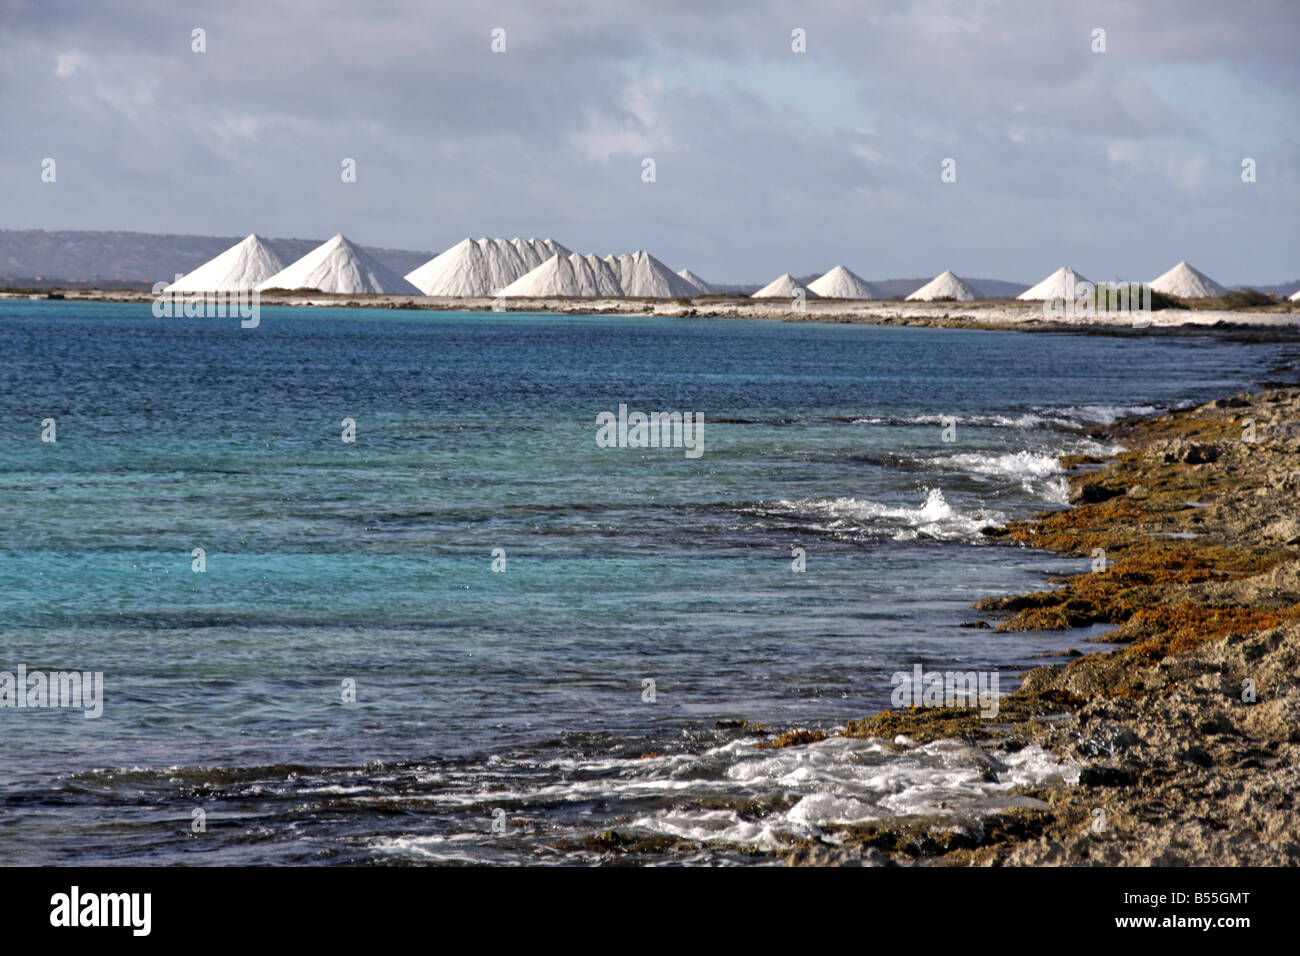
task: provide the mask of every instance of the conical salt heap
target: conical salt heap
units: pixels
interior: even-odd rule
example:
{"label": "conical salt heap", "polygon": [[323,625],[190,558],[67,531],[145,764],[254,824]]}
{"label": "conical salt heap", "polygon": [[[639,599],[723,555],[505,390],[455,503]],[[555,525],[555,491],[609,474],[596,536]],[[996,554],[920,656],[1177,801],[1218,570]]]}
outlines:
{"label": "conical salt heap", "polygon": [[980,294],[970,285],[950,271],[945,271],[931,281],[907,296],[906,301],[929,301],[937,299],[952,299],[958,301],[971,301],[981,298]]}
{"label": "conical salt heap", "polygon": [[694,287],[699,295],[707,295],[714,294],[712,285],[696,275],[689,268],[684,268],[676,274]]}
{"label": "conical salt heap", "polygon": [[1180,298],[1210,298],[1224,295],[1227,291],[1212,279],[1192,267],[1186,261],[1182,261],[1151,283],[1151,290]]}
{"label": "conical salt heap", "polygon": [[608,256],[604,259],[616,270],[623,294],[630,297],[661,298],[689,298],[698,294],[698,290],[690,283],[644,250],[616,257]]}
{"label": "conical salt heap", "polygon": [[557,254],[503,289],[497,294],[508,297],[550,297],[623,296],[618,268],[606,260],[590,254],[586,256],[574,253],[566,256]]}
{"label": "conical salt heap", "polygon": [[420,290],[344,237],[339,233],[284,269],[257,285],[259,291],[275,288],[290,289],[310,289],[318,292],[352,294],[397,294],[420,295]]}
{"label": "conical salt heap", "polygon": [[405,279],[429,296],[460,297],[492,296],[557,254],[568,256],[570,251],[552,239],[503,239],[481,238],[477,240],[466,238],[406,275]]}
{"label": "conical salt heap", "polygon": [[251,234],[246,238],[166,287],[164,292],[232,292],[253,290],[263,281],[284,268],[282,261],[258,235]]}
{"label": "conical salt heap", "polygon": [[1076,296],[1076,289],[1079,284],[1089,281],[1068,267],[1062,266],[1036,285],[1017,296],[1017,300],[1050,300],[1061,299],[1073,301]]}
{"label": "conical salt heap", "polygon": [[752,298],[784,298],[789,299],[793,298],[797,290],[803,288],[806,298],[817,298],[816,294],[801,286],[790,274],[786,273],[752,294]]}
{"label": "conical salt heap", "polygon": [[810,284],[807,289],[822,298],[845,299],[879,299],[883,297],[866,282],[842,265],[837,265]]}

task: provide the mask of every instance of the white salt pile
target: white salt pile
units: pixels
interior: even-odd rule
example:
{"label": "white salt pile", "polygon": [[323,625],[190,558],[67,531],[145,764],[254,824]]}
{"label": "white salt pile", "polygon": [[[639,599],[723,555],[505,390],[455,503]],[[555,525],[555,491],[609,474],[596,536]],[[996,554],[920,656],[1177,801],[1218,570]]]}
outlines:
{"label": "white salt pile", "polygon": [[950,271],[946,271],[906,297],[906,301],[930,301],[938,299],[952,299],[958,301],[972,301],[982,297],[974,288]]}
{"label": "white salt pile", "polygon": [[656,298],[691,298],[699,293],[694,286],[644,250],[629,254],[625,254],[616,258],[611,255],[604,258],[618,274],[620,287],[625,296]]}
{"label": "white salt pile", "polygon": [[426,295],[456,297],[494,295],[555,255],[569,256],[571,251],[551,239],[503,239],[481,238],[477,240],[466,238],[406,275],[406,279]]}
{"label": "white salt pile", "polygon": [[[787,272],[752,294],[752,298],[793,298],[797,290],[804,288]],[[817,298],[816,294],[803,289],[807,298]]]}
{"label": "white salt pile", "polygon": [[713,286],[696,275],[687,268],[684,268],[676,274],[694,287],[699,295],[707,295],[714,294]]}
{"label": "white salt pile", "polygon": [[1182,261],[1151,283],[1152,290],[1180,298],[1210,298],[1224,295],[1226,290],[1212,279],[1192,267],[1186,261]]}
{"label": "white salt pile", "polygon": [[345,238],[339,233],[284,269],[268,278],[257,286],[259,291],[276,288],[289,289],[308,289],[329,293],[358,294],[399,294],[420,295],[420,290]]}
{"label": "white salt pile", "polygon": [[554,255],[502,289],[500,295],[514,297],[578,296],[626,296],[646,298],[689,298],[701,293],[698,288],[644,250],[634,253],[600,258],[594,255],[562,254]]}
{"label": "white salt pile", "polygon": [[1036,285],[1017,296],[1018,300],[1047,300],[1062,299],[1073,301],[1076,296],[1076,286],[1089,281],[1068,267],[1062,266]]}
{"label": "white salt pile", "polygon": [[595,296],[623,296],[619,269],[608,260],[592,255],[585,256],[574,253],[566,256],[557,254],[515,281],[499,291],[499,295],[509,297]]}
{"label": "white salt pile", "polygon": [[255,233],[246,238],[166,287],[165,292],[232,292],[252,290],[266,279],[284,268],[283,262]]}
{"label": "white salt pile", "polygon": [[822,298],[847,299],[879,299],[883,297],[866,282],[842,265],[837,265],[807,286],[810,291]]}
{"label": "white salt pile", "polygon": [[1289,301],[1295,301],[1300,302],[1300,289],[1289,297]]}

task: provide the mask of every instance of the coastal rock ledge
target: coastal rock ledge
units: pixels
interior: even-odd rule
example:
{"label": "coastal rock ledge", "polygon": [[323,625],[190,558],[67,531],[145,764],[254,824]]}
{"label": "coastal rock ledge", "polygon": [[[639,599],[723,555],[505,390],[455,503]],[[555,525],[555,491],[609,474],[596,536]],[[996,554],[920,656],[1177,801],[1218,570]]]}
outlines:
{"label": "coastal rock ledge", "polygon": [[1300,395],[1300,387],[1279,387],[1243,394],[1147,421],[1122,420],[1107,431],[1126,450],[1099,469],[1069,474],[1074,506],[1010,525],[1001,540],[1095,559],[1104,551],[1104,567],[1060,580],[1053,590],[977,602],[1003,632],[1110,624],[1109,632],[1094,640],[1123,646],[1030,671],[1018,691],[1005,698],[997,729],[967,711],[927,709],[883,713],[847,724],[846,736],[960,737],[992,751],[1015,751],[1034,742],[1080,767],[1079,783],[1020,791],[1033,805],[971,821],[908,819],[834,831],[835,846],[811,842],[787,855],[786,865],[1300,865]]}

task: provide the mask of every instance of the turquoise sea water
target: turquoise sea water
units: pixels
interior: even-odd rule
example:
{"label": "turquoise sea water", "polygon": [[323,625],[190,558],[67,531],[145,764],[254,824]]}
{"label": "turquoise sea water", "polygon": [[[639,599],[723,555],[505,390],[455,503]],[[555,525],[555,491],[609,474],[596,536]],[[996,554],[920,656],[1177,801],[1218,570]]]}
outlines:
{"label": "turquoise sea water", "polygon": [[[1228,394],[1262,377],[1274,349],[1198,338],[1102,337],[723,320],[266,308],[256,330],[227,319],[154,319],[147,305],[9,301],[0,305],[0,667],[104,672],[104,714],[93,721],[72,710],[0,708],[0,863],[537,862],[601,858],[583,842],[606,828],[713,840],[694,860],[729,862],[831,824],[956,804],[971,814],[998,803],[1010,782],[1067,773],[1042,754],[991,771],[965,748],[838,741],[774,755],[722,720],[828,728],[889,705],[890,674],[914,665],[1000,671],[1006,691],[1034,656],[1078,644],[1081,634],[1008,634],[961,628],[978,596],[1041,588],[1044,576],[1087,564],[989,542],[979,530],[1062,502],[1059,453],[1107,451],[1087,430],[1114,418]],[[643,411],[703,412],[705,451],[598,447],[595,417],[622,404]],[[42,442],[42,420],[53,418],[58,441]],[[356,443],[341,441],[344,418],[356,421]],[[205,549],[206,571],[192,571],[192,549]],[[792,548],[803,548],[806,571],[792,571]],[[355,681],[356,703],[343,701],[343,681]],[[493,549],[504,549],[505,571],[493,572]]]}

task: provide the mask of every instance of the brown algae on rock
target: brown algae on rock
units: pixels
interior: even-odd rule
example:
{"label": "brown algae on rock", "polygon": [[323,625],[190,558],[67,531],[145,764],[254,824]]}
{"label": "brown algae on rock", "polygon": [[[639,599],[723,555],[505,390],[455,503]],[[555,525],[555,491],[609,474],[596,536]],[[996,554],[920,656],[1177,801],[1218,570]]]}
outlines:
{"label": "brown algae on rock", "polygon": [[[930,707],[887,712],[848,722],[844,735],[890,739],[901,734],[918,743],[946,737],[1006,750],[1038,742],[1061,758],[1084,762],[1078,785],[1025,790],[1049,809],[1005,811],[977,824],[912,819],[837,829],[843,844],[823,850],[807,842],[788,856],[788,865],[864,865],[908,861],[949,864],[1074,865],[1294,865],[1300,862],[1300,817],[1295,796],[1300,779],[1300,391],[1289,386],[1240,395],[1146,421],[1121,421],[1104,433],[1126,448],[1105,464],[1081,455],[1065,459],[1072,507],[1011,524],[990,537],[1092,559],[1092,570],[1060,579],[1055,590],[978,601],[977,610],[1008,615],[998,626],[1003,631],[1061,629],[1102,623],[1115,627],[1095,640],[1128,646],[1033,669],[1016,692],[1002,698],[996,724],[981,719],[975,710]],[[779,737],[773,746],[803,744],[805,731]]]}

